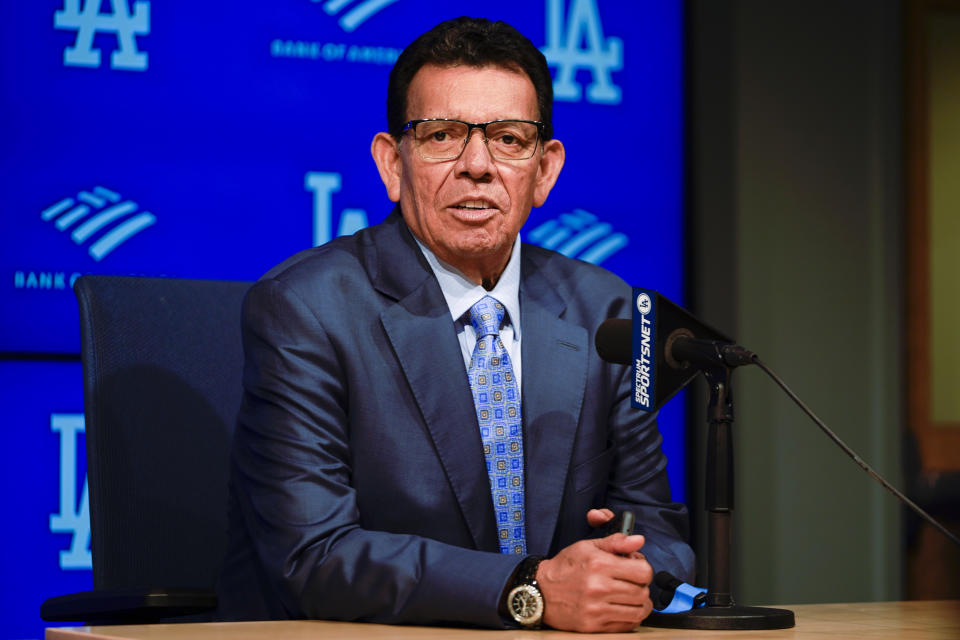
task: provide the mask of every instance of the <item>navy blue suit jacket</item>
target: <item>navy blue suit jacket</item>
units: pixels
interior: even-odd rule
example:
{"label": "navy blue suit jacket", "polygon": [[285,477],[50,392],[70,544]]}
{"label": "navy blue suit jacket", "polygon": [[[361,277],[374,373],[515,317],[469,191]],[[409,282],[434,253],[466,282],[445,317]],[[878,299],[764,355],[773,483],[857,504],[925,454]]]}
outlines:
{"label": "navy blue suit jacket", "polygon": [[[436,279],[397,210],[384,223],[298,254],[269,272],[249,291],[243,313],[244,394],[232,455],[230,526],[231,543],[220,584],[220,614],[225,619],[314,618],[403,623],[453,622],[499,627],[498,598],[520,558],[499,554],[493,510],[472,397],[454,325]],[[521,252],[522,408],[525,449],[527,542],[529,554],[552,555],[575,541],[595,535],[584,519],[590,507],[631,508],[647,541],[643,551],[653,566],[690,581],[694,563],[687,539],[687,518],[684,506],[671,502],[655,419],[631,408],[629,368],[602,362],[592,346],[596,329],[608,316],[630,317],[630,287],[608,271],[526,244]]]}

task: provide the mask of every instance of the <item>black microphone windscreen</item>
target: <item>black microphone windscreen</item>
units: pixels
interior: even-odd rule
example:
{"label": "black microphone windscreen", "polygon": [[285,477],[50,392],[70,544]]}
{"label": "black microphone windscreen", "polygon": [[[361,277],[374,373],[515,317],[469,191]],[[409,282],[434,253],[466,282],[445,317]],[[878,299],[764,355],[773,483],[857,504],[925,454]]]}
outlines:
{"label": "black microphone windscreen", "polygon": [[633,337],[632,321],[628,319],[611,318],[604,321],[599,327],[595,336],[595,346],[600,357],[605,361],[617,364],[631,364],[633,357],[632,341]]}

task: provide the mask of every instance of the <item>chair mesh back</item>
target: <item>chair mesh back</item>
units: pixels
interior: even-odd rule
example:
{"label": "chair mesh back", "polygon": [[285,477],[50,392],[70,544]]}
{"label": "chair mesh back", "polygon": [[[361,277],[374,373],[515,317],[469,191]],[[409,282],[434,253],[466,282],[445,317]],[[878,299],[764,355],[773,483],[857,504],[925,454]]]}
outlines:
{"label": "chair mesh back", "polygon": [[98,589],[137,586],[213,588],[226,548],[227,468],[232,433],[241,395],[242,353],[240,333],[240,307],[250,283],[84,275],[74,285],[80,308],[94,587]]}

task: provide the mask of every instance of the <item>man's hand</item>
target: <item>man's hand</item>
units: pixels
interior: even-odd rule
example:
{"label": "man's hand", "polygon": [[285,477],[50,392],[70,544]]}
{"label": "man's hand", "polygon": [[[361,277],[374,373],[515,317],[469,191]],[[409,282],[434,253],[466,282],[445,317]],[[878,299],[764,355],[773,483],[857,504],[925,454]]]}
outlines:
{"label": "man's hand", "polygon": [[[538,568],[536,578],[545,601],[544,623],[556,629],[585,632],[620,632],[632,630],[653,611],[648,587],[653,577],[653,569],[639,550],[645,542],[643,535],[625,536],[619,532],[603,538],[579,541],[563,549],[555,557],[542,561]],[[588,522],[593,526],[599,526],[612,519],[613,515],[608,509],[594,510],[587,513]]]}

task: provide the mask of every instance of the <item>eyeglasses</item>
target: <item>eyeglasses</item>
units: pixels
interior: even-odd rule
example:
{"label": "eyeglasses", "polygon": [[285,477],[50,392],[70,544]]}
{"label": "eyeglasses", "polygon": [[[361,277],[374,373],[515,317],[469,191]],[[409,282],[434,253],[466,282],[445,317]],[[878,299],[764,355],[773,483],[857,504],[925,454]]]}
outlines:
{"label": "eyeglasses", "polygon": [[493,157],[499,160],[523,160],[532,157],[542,136],[543,123],[538,121],[518,120],[499,120],[480,123],[472,123],[451,119],[428,119],[412,120],[405,125],[402,132],[413,131],[414,145],[421,157],[430,160],[451,160],[459,157],[465,148],[473,129],[477,128],[481,130],[485,144]]}

